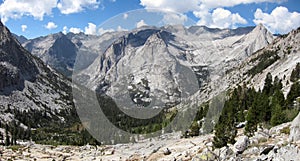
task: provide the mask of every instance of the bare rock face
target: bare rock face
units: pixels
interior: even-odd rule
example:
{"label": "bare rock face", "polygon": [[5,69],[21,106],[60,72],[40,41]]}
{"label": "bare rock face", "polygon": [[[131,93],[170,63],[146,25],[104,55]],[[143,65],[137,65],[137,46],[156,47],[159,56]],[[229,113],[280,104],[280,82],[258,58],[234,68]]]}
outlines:
{"label": "bare rock face", "polygon": [[[45,65],[41,60],[34,56],[21,46],[20,42],[10,33],[9,29],[0,22],[0,120],[7,123],[13,121],[21,121],[16,118],[15,112],[5,112],[6,109],[12,109],[15,111],[26,111],[26,117],[34,120],[38,117],[31,117],[32,111],[44,111],[45,109],[49,109],[49,116],[57,116],[59,110],[70,110],[74,107],[71,99],[71,82],[69,81],[63,76]],[[32,122],[35,122],[35,126],[43,126],[47,124],[47,121],[38,120]],[[62,116],[60,121],[64,120]],[[24,124],[25,128],[27,126],[25,122]],[[5,116],[10,114],[10,117]]]}
{"label": "bare rock face", "polygon": [[295,142],[300,140],[300,112],[296,118],[295,118],[291,124],[290,131],[290,133],[289,140]]}
{"label": "bare rock face", "polygon": [[87,35],[83,33],[76,34],[70,33],[66,34],[66,35],[61,32],[52,34],[27,40],[19,36],[14,35],[24,47],[34,55],[38,57],[44,61],[44,62],[65,75],[71,77],[76,57],[80,57],[81,62],[77,62],[77,70],[84,68],[91,64],[98,55],[98,53],[103,53],[110,44],[117,38],[124,33],[122,32],[116,32],[108,34],[104,34],[100,36],[94,35]]}
{"label": "bare rock face", "polygon": [[0,89],[5,89],[3,88],[7,87],[20,84],[20,74],[18,69],[10,64],[6,63],[1,63],[0,66]]}

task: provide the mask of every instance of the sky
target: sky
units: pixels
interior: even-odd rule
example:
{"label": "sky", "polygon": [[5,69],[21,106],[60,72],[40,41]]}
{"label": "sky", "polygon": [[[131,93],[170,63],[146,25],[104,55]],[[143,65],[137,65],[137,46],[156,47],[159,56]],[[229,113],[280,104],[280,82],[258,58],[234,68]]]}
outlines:
{"label": "sky", "polygon": [[1,21],[14,33],[18,35],[22,35],[28,38],[33,38],[59,32],[67,33],[70,32],[76,33],[83,32],[87,34],[102,34],[106,32],[115,31],[129,30],[146,25],[160,26],[182,24],[186,26],[197,25],[204,25],[213,28],[234,28],[248,26],[254,26],[261,23],[268,28],[268,30],[275,34],[285,34],[300,26],[300,0],[0,0],[0,13]]}

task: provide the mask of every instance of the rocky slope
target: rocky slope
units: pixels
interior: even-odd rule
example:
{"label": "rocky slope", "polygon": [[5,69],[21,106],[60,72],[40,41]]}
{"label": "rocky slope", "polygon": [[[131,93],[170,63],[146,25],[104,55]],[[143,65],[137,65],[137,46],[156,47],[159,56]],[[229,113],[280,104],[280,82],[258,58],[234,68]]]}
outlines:
{"label": "rocky slope", "polygon": [[116,39],[120,35],[124,34],[124,32],[107,33],[100,36],[90,35],[86,35],[82,33],[77,34],[69,33],[66,35],[60,32],[60,33],[53,34],[32,39],[26,40],[19,36],[15,36],[23,46],[25,48],[34,55],[38,57],[44,61],[44,62],[65,75],[69,77],[72,75],[74,64],[77,56],[82,61],[77,63],[78,70],[85,68],[92,63],[99,53],[102,53],[104,49]]}
{"label": "rocky slope", "polygon": [[262,89],[264,83],[262,80],[266,77],[267,73],[272,73],[273,78],[277,76],[281,81],[282,79],[284,93],[287,94],[292,84],[291,81],[291,74],[293,70],[300,61],[300,49],[298,44],[300,43],[300,28],[296,29],[287,34],[276,38],[271,44],[260,50],[232,70],[229,70],[227,75],[221,81],[231,86],[234,86],[242,82],[247,82],[247,85],[255,87],[257,89]]}
{"label": "rocky slope", "polygon": [[21,35],[20,36],[13,33],[12,34],[13,38],[14,37],[22,44],[27,41],[29,40],[25,37]]}
{"label": "rocky slope", "polygon": [[[234,30],[229,30],[211,29],[199,26],[195,26],[188,28],[181,26],[168,26],[160,28],[144,28],[135,30],[121,37],[111,45],[101,54],[97,58],[90,66],[74,76],[74,80],[93,90],[109,95],[119,102],[131,102],[138,105],[157,107],[173,106],[177,104],[182,100],[194,94],[200,89],[204,90],[208,82],[214,81],[225,75],[226,70],[231,69],[258,50],[272,42],[273,36],[261,24],[254,28],[241,28]],[[123,97],[127,92],[131,93],[129,99]],[[121,104],[127,108],[134,105]],[[144,93],[142,95],[137,93]]]}
{"label": "rocky slope", "polygon": [[[4,132],[4,125],[13,122],[19,125],[22,129],[26,130],[28,126],[35,128],[49,126],[49,128],[51,123],[59,125],[66,125],[70,123],[70,116],[74,115],[74,106],[71,93],[71,82],[63,76],[44,64],[41,60],[31,54],[21,46],[17,40],[12,35],[8,29],[0,22],[0,111],[1,133]],[[79,118],[74,118],[75,120]]]}
{"label": "rocky slope", "polygon": [[239,160],[250,161],[267,160],[265,161],[278,160],[299,160],[300,156],[299,150],[300,146],[300,140],[296,139],[291,140],[289,137],[296,138],[294,133],[292,131],[298,132],[297,137],[299,139],[299,129],[294,127],[299,125],[300,114],[292,123],[286,123],[272,128],[268,130],[264,129],[259,129],[252,138],[245,137],[242,133],[243,129],[239,129],[238,139],[237,143],[220,149],[213,149],[212,145],[213,135],[206,135],[198,137],[183,139],[179,137],[180,135],[175,133],[161,136],[161,137],[143,140],[136,143],[112,145],[100,146],[92,146],[88,145],[80,147],[68,146],[53,146],[41,145],[30,143],[22,143],[21,146],[13,148],[9,147],[0,147],[1,158],[7,160],[11,159],[16,160],[30,160],[34,159],[39,160],[89,160],[131,160],[129,161],[138,160],[160,161],[169,160],[184,160],[207,161],[212,161],[216,160],[225,161],[229,160],[234,161]]}

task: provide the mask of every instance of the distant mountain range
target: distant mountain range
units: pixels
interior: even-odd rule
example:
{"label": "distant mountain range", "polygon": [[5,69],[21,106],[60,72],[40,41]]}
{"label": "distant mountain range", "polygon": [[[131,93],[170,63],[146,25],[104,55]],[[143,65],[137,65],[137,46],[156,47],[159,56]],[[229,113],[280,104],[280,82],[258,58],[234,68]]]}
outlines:
{"label": "distant mountain range", "polygon": [[[139,105],[151,104],[153,106],[174,106],[184,99],[200,90],[205,90],[208,85],[226,75],[226,71],[231,70],[254,53],[271,43],[274,38],[271,33],[261,25],[254,28],[250,27],[231,30],[210,29],[202,26],[195,26],[188,28],[181,26],[168,26],[160,28],[148,28],[138,29],[127,34],[121,37],[110,45],[104,53],[99,55],[91,65],[87,68],[74,75],[75,80],[96,91],[105,93],[109,95],[119,102],[128,102],[126,93],[130,92],[131,101]],[[126,105],[122,104],[126,107],[132,105]]]}
{"label": "distant mountain range", "polygon": [[[53,118],[62,123],[72,116],[77,117],[71,112],[75,109],[71,93],[71,82],[67,77],[72,77],[74,82],[113,99],[117,105],[126,109],[136,107],[170,108],[179,105],[182,101],[195,102],[206,102],[223,92],[235,87],[240,84],[245,84],[249,87],[262,88],[266,74],[270,73],[283,81],[283,90],[286,95],[291,85],[289,81],[293,70],[300,61],[299,50],[300,30],[294,30],[286,35],[274,36],[262,25],[232,29],[215,29],[199,26],[186,27],[179,25],[172,25],[161,27],[144,27],[129,31],[106,33],[100,36],[68,33],[69,34],[58,33],[28,40],[26,38],[10,34],[9,30],[1,24],[0,90],[1,122],[8,122],[18,118],[9,109],[15,109],[22,111],[39,110],[50,119]],[[37,127],[47,125],[41,120],[36,120]]]}
{"label": "distant mountain range", "polygon": [[65,75],[69,77],[72,75],[73,68],[75,61],[76,57],[80,57],[81,61],[77,63],[78,70],[85,68],[92,63],[99,53],[103,52],[108,44],[112,43],[121,33],[107,34],[101,35],[103,36],[86,35],[82,33],[78,34],[69,33],[66,35],[60,32],[60,33],[53,34],[29,40],[22,36],[14,35],[20,43],[30,52],[44,61],[44,62]]}
{"label": "distant mountain range", "polygon": [[[117,32],[107,33],[100,36],[68,33],[67,35],[59,33],[33,39],[27,40],[22,37],[17,37],[24,47],[34,55],[40,58],[48,65],[69,77],[75,71],[74,78],[80,82],[94,90],[103,91],[115,98],[126,99],[121,97],[124,93],[128,91],[127,87],[122,87],[114,88],[115,92],[110,91],[109,88],[118,86],[118,81],[125,78],[135,80],[128,84],[132,89],[130,89],[132,101],[136,103],[149,104],[154,91],[156,96],[163,99],[157,104],[168,104],[172,105],[180,102],[181,96],[194,93],[209,82],[225,74],[226,70],[230,70],[258,50],[264,47],[272,42],[274,38],[272,34],[265,29],[262,25],[255,27],[248,27],[233,29],[213,29],[202,26],[194,26],[187,28],[180,25],[166,26],[160,28],[152,27],[145,27],[129,32]],[[137,86],[142,80],[147,81],[152,94],[144,94],[145,98],[134,96],[137,92],[148,93],[143,86]],[[195,74],[195,80],[190,80],[189,88],[183,83],[188,80],[176,77],[183,74],[179,72]],[[143,69],[139,71],[133,71],[138,68]],[[186,90],[186,93],[178,92]],[[184,71],[178,71],[179,68]]]}

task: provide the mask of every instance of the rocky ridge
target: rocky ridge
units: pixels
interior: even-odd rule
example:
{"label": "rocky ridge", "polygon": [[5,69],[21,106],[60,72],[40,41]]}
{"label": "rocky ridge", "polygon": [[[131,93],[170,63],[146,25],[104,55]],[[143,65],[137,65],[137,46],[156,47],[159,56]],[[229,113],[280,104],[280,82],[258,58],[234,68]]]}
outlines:
{"label": "rocky ridge", "polygon": [[[71,115],[75,116],[74,109],[75,111],[71,93],[71,81],[64,76],[43,63],[40,59],[32,55],[26,50],[21,45],[12,35],[8,29],[0,22],[0,119],[1,125],[0,129],[2,136],[5,136],[4,131],[5,124],[10,124],[13,122],[18,125],[19,128],[25,130],[29,127],[36,128],[48,126],[50,127],[50,123],[55,123],[58,125],[69,124],[71,120],[78,120],[78,118],[73,118],[69,119]],[[13,134],[9,134],[10,137]]]}

